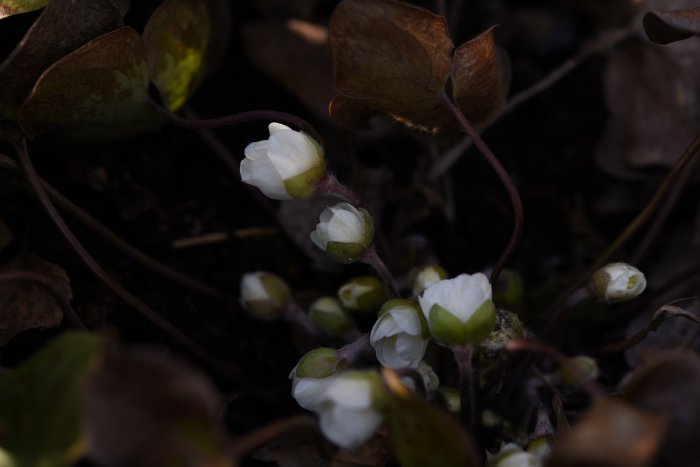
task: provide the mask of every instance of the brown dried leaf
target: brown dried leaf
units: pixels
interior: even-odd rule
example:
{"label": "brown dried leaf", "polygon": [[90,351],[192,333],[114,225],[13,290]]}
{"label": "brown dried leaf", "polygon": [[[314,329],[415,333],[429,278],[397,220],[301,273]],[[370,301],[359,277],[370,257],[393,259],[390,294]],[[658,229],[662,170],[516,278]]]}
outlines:
{"label": "brown dried leaf", "polygon": [[100,35],[115,29],[123,25],[122,16],[111,0],[52,0],[13,51],[0,65],[0,118],[16,120],[19,108],[44,70],[58,60],[87,42]]}
{"label": "brown dried leaf", "polygon": [[328,467],[329,463],[329,452],[324,452],[324,449],[328,450],[332,449],[327,441],[324,441],[316,428],[309,428],[289,432],[269,442],[259,449],[253,454],[253,458],[259,460],[269,462],[275,462],[281,467]]}
{"label": "brown dried leaf", "polygon": [[364,106],[383,112],[408,125],[436,132],[448,116],[438,96],[442,93],[450,72],[452,43],[449,36],[445,19],[426,10],[406,3],[393,0],[345,0],[336,7],[331,19],[330,28],[334,70],[334,81],[337,91],[348,99],[360,101]]}
{"label": "brown dried leaf", "polygon": [[361,100],[351,98],[341,95],[334,96],[329,105],[328,112],[335,123],[344,128],[359,130],[365,130],[370,129],[370,118],[380,113],[363,105]]}
{"label": "brown dried leaf", "polygon": [[328,37],[328,30],[324,27],[300,20],[289,20],[285,22],[272,21],[246,25],[243,31],[244,42],[250,58],[262,71],[287,89],[296,96],[321,119],[328,118],[328,104],[335,94],[332,81],[331,53]]}
{"label": "brown dried leaf", "polygon": [[693,8],[693,9],[669,11],[653,11],[646,13],[643,19],[644,30],[651,41],[661,44],[666,44],[686,39],[690,37],[700,35],[700,8]]}
{"label": "brown dried leaf", "polygon": [[[60,325],[63,318],[63,311],[48,291],[39,285],[24,281],[14,281],[0,284],[0,310],[2,310],[2,318],[0,322],[0,346],[2,346],[18,333],[31,329],[44,329]],[[69,302],[72,298],[72,292],[70,286],[70,280],[64,270],[53,264],[31,256],[26,256],[15,259],[2,268],[0,272],[19,271],[29,271],[38,273],[52,280],[60,294]]]}
{"label": "brown dried leaf", "polygon": [[609,61],[604,79],[606,99],[611,116],[597,149],[596,158],[601,167],[613,175],[629,176],[629,170],[652,166],[671,166],[694,136],[700,123],[700,41],[685,41],[663,47],[640,43],[629,44],[617,52]]}
{"label": "brown dried leaf", "polygon": [[55,131],[67,139],[85,141],[110,139],[128,136],[157,126],[161,120],[150,105],[147,90],[149,79],[143,42],[136,32],[128,27],[123,27],[95,39],[51,66],[39,79],[31,94],[21,108],[20,121],[24,132],[31,137]]}
{"label": "brown dried leaf", "polygon": [[663,439],[667,424],[663,418],[640,410],[619,399],[602,397],[594,401],[593,405],[571,431],[564,434],[555,441],[547,466],[552,467],[560,466],[573,467],[643,467],[652,464]]}
{"label": "brown dried leaf", "polygon": [[105,467],[124,467],[192,465],[231,467],[231,462],[222,455],[219,422],[220,401],[217,391],[208,379],[187,364],[163,353],[152,349],[135,349],[127,351],[111,351],[106,356],[103,366],[90,376],[86,386],[85,407],[86,420],[85,425],[89,456]]}
{"label": "brown dried leaf", "polygon": [[700,430],[700,400],[697,396],[700,392],[700,359],[693,351],[673,350],[661,353],[637,370],[623,389],[624,396],[636,405],[664,416],[669,420],[669,427],[660,458],[659,465],[671,467],[692,467],[697,465],[697,441]]}
{"label": "brown dried leaf", "polygon": [[497,47],[493,38],[494,26],[484,32],[475,38],[463,44],[456,49],[453,59],[451,74],[454,99],[472,124],[478,128],[484,128],[495,120],[505,101],[510,83],[510,64],[505,51]]}

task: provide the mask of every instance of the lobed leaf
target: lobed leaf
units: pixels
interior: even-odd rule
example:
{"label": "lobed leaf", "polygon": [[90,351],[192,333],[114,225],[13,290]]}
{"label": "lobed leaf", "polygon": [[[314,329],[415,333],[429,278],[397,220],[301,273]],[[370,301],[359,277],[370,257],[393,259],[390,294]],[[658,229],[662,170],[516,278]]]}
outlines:
{"label": "lobed leaf", "polygon": [[451,74],[454,99],[472,125],[478,128],[484,128],[494,121],[504,104],[507,96],[510,82],[510,63],[504,51],[495,45],[493,34],[495,26],[485,31],[475,38],[463,44],[456,49],[453,59]]}
{"label": "lobed leaf", "polygon": [[0,119],[17,120],[19,108],[42,73],[52,64],[89,41],[123,25],[122,16],[111,0],[52,0],[13,51],[0,65]]}
{"label": "lobed leaf", "polygon": [[67,139],[85,141],[111,139],[128,136],[159,125],[160,118],[150,105],[147,91],[149,79],[143,42],[134,29],[123,27],[95,39],[53,65],[40,77],[30,95],[21,108],[20,122],[25,134],[32,138],[47,133],[58,133]]}
{"label": "lobed leaf", "polygon": [[[331,19],[330,28],[334,70],[334,82],[337,90],[346,100],[353,100],[365,107],[388,114],[401,122],[431,131],[437,131],[445,117],[445,112],[438,96],[442,93],[450,73],[452,45],[444,18],[418,7],[395,0],[345,0],[336,7]],[[334,119],[340,118],[335,114],[331,114]]]}

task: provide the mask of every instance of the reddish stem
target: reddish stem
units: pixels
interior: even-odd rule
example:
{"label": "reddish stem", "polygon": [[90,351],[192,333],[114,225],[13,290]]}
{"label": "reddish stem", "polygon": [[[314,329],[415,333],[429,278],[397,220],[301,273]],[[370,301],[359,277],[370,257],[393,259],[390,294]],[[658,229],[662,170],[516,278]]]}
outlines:
{"label": "reddish stem", "polygon": [[492,285],[496,283],[501,271],[515,249],[521,238],[524,226],[524,212],[521,199],[518,190],[507,172],[500,162],[482,139],[477,130],[473,127],[459,107],[444,93],[444,92],[440,94],[440,98],[460,124],[498,176],[509,195],[514,213],[514,225],[512,234],[508,243],[495,265],[491,274],[490,281]]}

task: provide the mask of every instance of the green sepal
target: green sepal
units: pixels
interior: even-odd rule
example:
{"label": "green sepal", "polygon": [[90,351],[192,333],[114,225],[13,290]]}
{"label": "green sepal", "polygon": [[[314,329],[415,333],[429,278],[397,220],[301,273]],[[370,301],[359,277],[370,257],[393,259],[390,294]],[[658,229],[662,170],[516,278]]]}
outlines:
{"label": "green sepal", "polygon": [[345,242],[329,241],[326,246],[326,252],[329,257],[335,261],[340,263],[347,264],[355,262],[361,257],[367,247],[359,243],[349,242]]}
{"label": "green sepal", "polygon": [[449,311],[437,304],[433,305],[429,314],[429,324],[432,335],[440,343],[447,346],[462,346],[468,344],[477,345],[489,335],[495,326],[496,320],[495,306],[491,300],[487,300],[478,308],[465,324]]}
{"label": "green sepal", "polygon": [[269,295],[271,301],[277,304],[281,307],[286,307],[291,300],[291,292],[286,282],[274,274],[266,273],[262,273],[259,278],[265,290]]}
{"label": "green sepal", "polygon": [[373,219],[370,213],[364,208],[360,208],[359,211],[362,215],[364,220],[364,236],[363,240],[364,242],[365,248],[370,246],[372,244],[374,233]]}
{"label": "green sepal", "polygon": [[429,314],[429,326],[432,335],[439,343],[449,347],[456,346],[461,346],[467,344],[467,339],[465,331],[465,325],[455,316],[451,312],[435,303],[431,308]]}
{"label": "green sepal", "polygon": [[322,308],[316,305],[317,301],[311,307],[309,311],[309,317],[313,320],[328,334],[332,336],[339,336],[346,332],[353,325],[353,321],[349,314],[345,312],[339,302],[334,297],[324,297],[331,301],[335,309],[331,310]]}
{"label": "green sepal", "polygon": [[295,373],[296,377],[303,378],[325,378],[336,373],[337,369],[337,354],[335,349],[322,347],[308,352],[299,362],[296,368]]}
{"label": "green sepal", "polygon": [[601,268],[594,273],[591,278],[591,287],[593,292],[596,297],[602,300],[606,299],[606,295],[608,286],[610,282],[611,278],[609,273],[605,271],[605,268]]}
{"label": "green sepal", "polygon": [[318,182],[326,176],[326,169],[325,160],[321,156],[319,164],[311,168],[306,171],[284,180],[284,185],[286,190],[293,199],[307,199],[312,195]]}

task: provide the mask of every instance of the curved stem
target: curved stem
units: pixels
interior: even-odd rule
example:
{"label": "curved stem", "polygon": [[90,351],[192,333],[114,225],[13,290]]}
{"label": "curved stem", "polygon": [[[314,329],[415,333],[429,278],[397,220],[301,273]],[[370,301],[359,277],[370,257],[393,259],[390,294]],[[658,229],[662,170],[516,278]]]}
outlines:
{"label": "curved stem", "polygon": [[314,194],[335,196],[355,206],[357,206],[361,204],[359,197],[349,188],[340,182],[334,174],[328,172],[326,176],[316,184]]}
{"label": "curved stem", "polygon": [[474,432],[476,421],[476,404],[474,390],[474,386],[472,362],[474,351],[472,346],[468,344],[462,347],[456,347],[452,348],[453,353],[459,369],[460,377],[460,393],[461,413],[462,419],[466,427],[472,432]]}
{"label": "curved stem", "polygon": [[354,341],[338,349],[336,353],[338,362],[344,362],[349,367],[351,367],[364,351],[371,348],[370,339],[370,333],[365,333]]}
{"label": "curved stem", "polygon": [[458,106],[444,93],[444,92],[439,96],[443,102],[449,109],[468,135],[472,140],[501,181],[509,195],[513,209],[514,215],[514,224],[512,234],[508,243],[494,267],[490,278],[491,284],[496,284],[501,271],[518,244],[522,235],[524,224],[524,213],[521,199],[518,191],[515,185],[505,169],[471,124]]}
{"label": "curved stem", "polygon": [[376,248],[374,246],[370,246],[365,251],[360,260],[364,263],[372,266],[380,276],[385,284],[389,296],[393,298],[399,297],[398,287],[391,273],[386,265],[376,252]]}
{"label": "curved stem", "polygon": [[151,322],[223,377],[240,384],[246,381],[243,375],[235,368],[223,365],[220,361],[201,347],[197,343],[175,326],[158,314],[109,275],[85,248],[69,228],[56,209],[41,184],[37,174],[30,159],[25,138],[22,138],[19,144],[13,143],[20,159],[20,164],[26,174],[27,178],[37,197],[49,216],[61,233],[88,268],[123,300]]}
{"label": "curved stem", "polygon": [[316,338],[321,339],[326,336],[325,332],[320,327],[313,319],[312,320],[297,303],[291,302],[283,312],[282,317],[288,321],[293,323],[297,323],[307,334]]}
{"label": "curved stem", "polygon": [[28,271],[13,270],[9,271],[0,272],[0,284],[8,282],[19,281],[30,282],[40,286],[49,293],[63,312],[66,318],[76,327],[87,331],[87,328],[75,312],[69,301],[58,289],[55,283],[49,278],[36,272]]}
{"label": "curved stem", "polygon": [[[208,297],[230,305],[236,304],[237,300],[212,286],[168,266],[141,251],[117,235],[38,176],[39,183],[53,201],[89,229],[93,231],[141,265],[166,278]],[[5,155],[0,154],[0,166],[16,173],[22,173],[17,163]]]}
{"label": "curved stem", "polygon": [[317,130],[311,125],[303,119],[295,115],[285,112],[270,110],[261,110],[247,111],[215,118],[205,119],[190,119],[178,116],[154,101],[150,101],[152,106],[171,123],[180,127],[194,130],[207,128],[212,129],[232,126],[237,124],[258,121],[268,121],[277,122],[297,128],[313,137],[320,143],[322,140]]}

